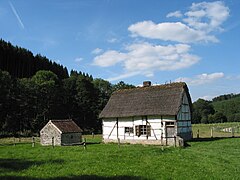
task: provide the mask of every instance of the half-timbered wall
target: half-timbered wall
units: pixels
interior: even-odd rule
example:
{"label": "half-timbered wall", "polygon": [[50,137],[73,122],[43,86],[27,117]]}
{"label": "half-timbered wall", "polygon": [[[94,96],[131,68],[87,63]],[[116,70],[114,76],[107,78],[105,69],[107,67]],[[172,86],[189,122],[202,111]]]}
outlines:
{"label": "half-timbered wall", "polygon": [[188,99],[186,94],[185,92],[182,98],[182,102],[181,107],[177,116],[177,129],[178,135],[182,135],[189,134],[189,136],[192,132],[191,117],[191,112]]}
{"label": "half-timbered wall", "polygon": [[[176,121],[174,116],[142,116],[144,117],[140,117],[118,118],[112,118],[104,119],[103,122],[103,139],[106,140],[110,139],[117,140],[118,137],[121,140],[161,140],[162,137],[166,137],[166,124],[169,122],[173,122],[174,126]],[[148,133],[139,135],[138,136],[136,132],[137,126],[142,126],[142,125],[147,127],[146,131],[150,132]],[[131,127],[133,131],[129,132],[129,130]],[[126,131],[127,128],[127,133]]]}

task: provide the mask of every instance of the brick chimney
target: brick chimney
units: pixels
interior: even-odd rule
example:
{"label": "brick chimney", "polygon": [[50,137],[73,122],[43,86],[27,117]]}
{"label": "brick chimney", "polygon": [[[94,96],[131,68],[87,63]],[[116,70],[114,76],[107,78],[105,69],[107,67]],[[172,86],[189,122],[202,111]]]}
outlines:
{"label": "brick chimney", "polygon": [[144,81],[143,83],[143,87],[150,87],[151,85],[151,81]]}

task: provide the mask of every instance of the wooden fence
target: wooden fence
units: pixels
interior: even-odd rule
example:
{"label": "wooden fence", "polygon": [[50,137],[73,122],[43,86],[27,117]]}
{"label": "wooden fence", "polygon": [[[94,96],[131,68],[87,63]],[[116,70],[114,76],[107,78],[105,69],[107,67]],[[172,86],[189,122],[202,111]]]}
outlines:
{"label": "wooden fence", "polygon": [[236,137],[240,137],[240,126],[238,125],[234,126],[230,126],[214,125],[211,126],[207,125],[206,126],[202,125],[201,126],[193,127],[193,137],[196,138],[213,138]]}

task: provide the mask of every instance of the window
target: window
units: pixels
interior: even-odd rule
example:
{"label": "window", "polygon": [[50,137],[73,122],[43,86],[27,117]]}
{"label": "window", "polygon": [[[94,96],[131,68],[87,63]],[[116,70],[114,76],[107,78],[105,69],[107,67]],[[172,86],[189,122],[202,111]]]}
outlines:
{"label": "window", "polygon": [[136,134],[136,136],[147,135],[147,136],[151,136],[151,126],[149,125],[138,125],[140,126],[135,126]]}
{"label": "window", "polygon": [[166,122],[166,126],[174,126],[174,122]]}
{"label": "window", "polygon": [[125,127],[125,133],[129,134],[132,133],[133,133],[133,127]]}

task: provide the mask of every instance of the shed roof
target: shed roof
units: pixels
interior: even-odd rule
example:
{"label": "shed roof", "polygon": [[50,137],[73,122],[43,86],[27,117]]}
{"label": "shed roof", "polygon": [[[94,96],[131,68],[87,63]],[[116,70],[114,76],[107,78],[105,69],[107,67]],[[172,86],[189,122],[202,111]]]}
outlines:
{"label": "shed roof", "polygon": [[71,133],[82,132],[82,130],[73,120],[69,119],[65,120],[50,120],[50,122],[51,122],[63,133]]}
{"label": "shed roof", "polygon": [[100,114],[99,118],[127,117],[139,116],[154,115],[177,115],[181,105],[184,92],[186,92],[190,106],[192,105],[190,95],[186,83],[181,82],[179,83],[174,83],[163,85],[144,87],[139,87],[137,88],[120,90],[113,93],[104,109]]}

